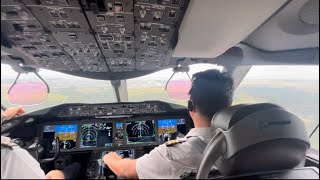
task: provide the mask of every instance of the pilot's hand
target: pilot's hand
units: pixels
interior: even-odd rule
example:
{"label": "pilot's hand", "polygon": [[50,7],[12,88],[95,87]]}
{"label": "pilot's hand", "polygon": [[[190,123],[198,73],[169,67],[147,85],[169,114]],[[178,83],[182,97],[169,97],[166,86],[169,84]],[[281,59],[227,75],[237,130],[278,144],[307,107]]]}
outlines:
{"label": "pilot's hand", "polygon": [[17,115],[21,115],[21,114],[25,113],[25,110],[20,106],[16,107],[10,107],[6,109],[3,113],[3,117],[4,115],[7,120],[8,120],[12,118]]}
{"label": "pilot's hand", "polygon": [[46,179],[65,179],[65,177],[62,171],[58,170],[53,170],[51,171],[46,175]]}
{"label": "pilot's hand", "polygon": [[111,152],[109,153],[105,155],[104,154],[103,161],[104,163],[108,165],[108,163],[113,161],[116,160],[121,160],[122,158],[122,156],[120,156],[116,153],[115,152]]}

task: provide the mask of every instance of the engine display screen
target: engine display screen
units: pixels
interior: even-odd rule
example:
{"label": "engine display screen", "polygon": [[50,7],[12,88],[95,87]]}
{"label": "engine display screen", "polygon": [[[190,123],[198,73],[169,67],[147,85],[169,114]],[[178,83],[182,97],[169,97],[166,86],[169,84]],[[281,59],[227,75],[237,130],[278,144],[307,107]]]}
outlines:
{"label": "engine display screen", "polygon": [[48,139],[51,143],[52,147],[51,150],[54,150],[56,145],[55,144],[55,137],[58,137],[60,142],[60,146],[59,144],[60,149],[66,149],[64,150],[74,149],[76,148],[77,136],[78,125],[76,124],[70,124],[68,125],[52,125],[44,126],[43,137],[43,139]]}
{"label": "engine display screen", "polygon": [[113,132],[113,124],[111,123],[89,123],[87,124],[82,124],[81,129],[81,141],[80,148],[100,147],[105,147],[112,146]]}
{"label": "engine display screen", "polygon": [[179,133],[181,133],[183,135],[187,134],[186,133],[186,128],[185,119],[162,119],[158,120],[158,129],[159,145],[168,141],[177,139]]}
{"label": "engine display screen", "polygon": [[148,120],[144,121],[134,121],[126,122],[126,135],[127,143],[128,145],[137,144],[151,144],[156,142],[155,125],[155,121],[153,120]]}

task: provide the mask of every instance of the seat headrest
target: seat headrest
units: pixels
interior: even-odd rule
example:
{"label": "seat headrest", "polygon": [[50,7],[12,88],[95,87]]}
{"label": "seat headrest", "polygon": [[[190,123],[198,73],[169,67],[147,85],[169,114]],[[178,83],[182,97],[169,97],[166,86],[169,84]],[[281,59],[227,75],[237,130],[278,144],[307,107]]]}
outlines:
{"label": "seat headrest", "polygon": [[258,111],[260,111],[270,109],[281,109],[285,110],[283,108],[275,104],[267,103],[261,103],[257,104],[240,104],[228,107],[216,113],[212,119],[211,123],[211,127],[212,127],[214,131],[218,128],[222,128],[223,130],[227,130],[231,128],[232,126],[245,117]]}
{"label": "seat headrest", "polygon": [[205,172],[205,167],[211,160],[222,174],[231,175],[256,172],[261,171],[267,171],[293,168],[303,164],[305,160],[306,152],[310,145],[308,135],[306,129],[302,120],[278,105],[266,103],[248,105],[244,104],[232,106],[217,112],[213,118],[211,124],[213,129],[217,134],[209,143],[204,153],[204,157],[199,168],[199,172]]}

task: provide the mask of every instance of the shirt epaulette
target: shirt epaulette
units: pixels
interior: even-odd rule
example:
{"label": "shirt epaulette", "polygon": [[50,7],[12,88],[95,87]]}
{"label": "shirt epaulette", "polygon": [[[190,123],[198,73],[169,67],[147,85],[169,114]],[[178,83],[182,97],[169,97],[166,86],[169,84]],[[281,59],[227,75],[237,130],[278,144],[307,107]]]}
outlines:
{"label": "shirt epaulette", "polygon": [[1,145],[8,148],[13,148],[15,146],[19,146],[15,143],[11,142],[1,142]]}
{"label": "shirt epaulette", "polygon": [[184,142],[186,142],[187,138],[179,138],[175,140],[171,140],[167,142],[166,141],[166,146],[170,146]]}

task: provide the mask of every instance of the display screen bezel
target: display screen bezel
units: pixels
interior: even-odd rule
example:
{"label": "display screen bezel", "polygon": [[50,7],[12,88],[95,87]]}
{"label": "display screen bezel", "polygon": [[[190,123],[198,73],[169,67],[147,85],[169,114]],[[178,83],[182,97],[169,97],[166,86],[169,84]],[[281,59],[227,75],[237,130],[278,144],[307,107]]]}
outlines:
{"label": "display screen bezel", "polygon": [[[124,146],[125,145],[128,147],[133,146],[131,147],[140,146],[145,146],[158,145],[158,141],[157,130],[158,130],[157,121],[158,118],[152,117],[143,117],[139,118],[135,118],[129,119],[124,121],[124,134],[125,132],[124,137],[125,142]],[[128,144],[127,135],[127,122],[142,121],[149,121],[147,120],[152,120],[156,121],[154,123],[155,136],[155,140],[154,142],[150,142],[137,144]]]}
{"label": "display screen bezel", "polygon": [[[158,125],[157,132],[158,138],[158,144],[160,145],[164,143],[167,143],[165,142],[160,142],[159,140],[160,140],[159,136],[160,138],[159,133],[159,127],[160,129],[159,125],[159,121],[162,120],[179,120],[184,119],[184,122],[186,130],[186,134],[184,134],[184,136],[188,133],[188,129],[189,129],[186,122],[186,118],[179,118],[171,117],[167,117],[165,118],[158,118],[157,121],[157,127]],[[178,129],[177,130],[178,132]]]}
{"label": "display screen bezel", "polygon": [[[115,122],[111,121],[107,120],[109,121],[103,120],[105,121],[97,120],[84,120],[79,124],[80,128],[79,139],[80,139],[79,144],[79,149],[83,150],[92,149],[102,149],[114,147],[115,128]],[[81,135],[82,125],[85,124],[92,124],[95,123],[111,123],[112,125],[112,144],[111,146],[95,147],[81,147]]]}
{"label": "display screen bezel", "polygon": [[[76,151],[78,150],[79,142],[79,134],[80,129],[79,125],[80,121],[67,121],[65,122],[59,121],[57,122],[51,122],[45,123],[40,126],[41,128],[41,138],[43,141],[44,137],[44,130],[45,126],[62,125],[68,125],[77,124],[77,130],[76,141],[76,145],[74,149],[60,149],[60,152],[71,152]],[[51,149],[49,152],[51,153],[55,152],[55,151]]]}

